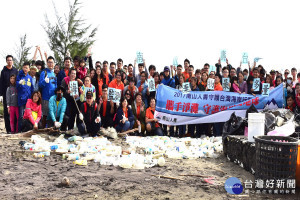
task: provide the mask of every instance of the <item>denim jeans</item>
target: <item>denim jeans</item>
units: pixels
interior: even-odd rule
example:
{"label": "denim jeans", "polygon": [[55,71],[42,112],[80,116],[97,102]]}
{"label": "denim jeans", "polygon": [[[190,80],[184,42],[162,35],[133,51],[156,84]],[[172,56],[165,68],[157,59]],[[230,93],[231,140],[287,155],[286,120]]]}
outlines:
{"label": "denim jeans", "polygon": [[18,131],[20,131],[20,133],[22,129],[22,125],[24,113],[26,105],[21,105],[23,106],[19,106],[19,112],[18,127]]}
{"label": "denim jeans", "polygon": [[119,132],[126,131],[130,129],[132,129],[133,125],[134,125],[134,121],[129,122],[131,121],[127,121],[123,124],[124,123],[119,123],[116,128],[116,131]]}
{"label": "denim jeans", "polygon": [[214,123],[213,126],[213,136],[216,136],[214,137],[218,136],[222,136],[222,134],[224,122],[220,122],[218,123]]}
{"label": "denim jeans", "polygon": [[186,125],[178,125],[180,126],[176,126],[178,127],[178,131],[179,137],[183,137],[185,135],[186,129]]}

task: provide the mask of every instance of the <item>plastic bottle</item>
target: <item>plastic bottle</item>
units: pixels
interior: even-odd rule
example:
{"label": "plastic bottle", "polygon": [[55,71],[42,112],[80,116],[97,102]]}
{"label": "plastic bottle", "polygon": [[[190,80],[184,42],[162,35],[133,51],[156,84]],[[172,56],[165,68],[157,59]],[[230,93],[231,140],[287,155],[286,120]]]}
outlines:
{"label": "plastic bottle", "polygon": [[67,160],[79,160],[80,158],[79,154],[66,154]]}
{"label": "plastic bottle", "polygon": [[87,160],[77,160],[72,163],[79,165],[85,165],[83,166],[87,165]]}
{"label": "plastic bottle", "polygon": [[51,150],[55,150],[58,149],[58,145],[51,145],[50,148]]}
{"label": "plastic bottle", "polygon": [[34,153],[33,156],[35,158],[40,158],[44,157],[44,155],[39,153]]}

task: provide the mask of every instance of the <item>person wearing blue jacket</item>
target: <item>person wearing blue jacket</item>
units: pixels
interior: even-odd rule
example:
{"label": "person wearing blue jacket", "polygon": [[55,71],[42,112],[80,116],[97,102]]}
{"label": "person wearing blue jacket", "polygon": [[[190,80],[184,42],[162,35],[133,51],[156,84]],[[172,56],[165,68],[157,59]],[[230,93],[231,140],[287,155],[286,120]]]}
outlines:
{"label": "person wearing blue jacket", "polygon": [[142,99],[144,103],[146,108],[148,108],[147,93],[148,83],[147,85],[146,78],[146,72],[144,71],[140,73],[141,77],[141,78],[137,83],[136,87],[137,87],[139,92],[142,93]]}
{"label": "person wearing blue jacket", "polygon": [[42,127],[45,128],[46,123],[46,119],[49,111],[48,106],[50,97],[51,97],[55,94],[54,92],[57,86],[57,79],[54,72],[53,73],[54,63],[54,58],[51,56],[50,55],[47,59],[47,65],[49,67],[45,69],[41,72],[39,82],[39,88],[41,88],[42,98],[42,111],[43,115],[42,122]]}
{"label": "person wearing blue jacket", "polygon": [[63,87],[57,87],[55,91],[56,95],[54,95],[50,98],[49,103],[49,112],[47,117],[47,121],[48,127],[52,127],[55,126],[55,128],[59,129],[59,128],[63,131],[65,131],[67,127],[68,121],[68,116],[65,115],[65,113],[67,105],[66,99],[63,97],[64,89]]}
{"label": "person wearing blue jacket", "polygon": [[[166,85],[170,87],[175,88],[175,81],[174,79],[170,77],[170,70],[168,66],[167,66],[165,67],[164,68],[164,78],[161,82],[161,84]],[[170,136],[175,136],[174,133],[174,126],[170,126],[169,128],[170,132]],[[163,126],[163,130],[166,136],[167,134],[168,136],[167,129],[167,125],[163,125],[162,128]]]}
{"label": "person wearing blue jacket", "polygon": [[167,66],[165,67],[164,68],[164,79],[160,82],[164,85],[166,85],[170,87],[175,88],[175,81],[174,79],[170,77],[170,70],[168,66]]}
{"label": "person wearing blue jacket", "polygon": [[120,103],[121,103],[119,108],[117,110],[115,118],[116,127],[116,131],[119,132],[127,131],[128,130],[132,129],[132,128],[134,124],[134,117],[133,113],[131,109],[128,105],[127,99],[124,97],[122,97]]}
{"label": "person wearing blue jacket", "polygon": [[22,124],[25,107],[28,99],[31,98],[31,94],[33,93],[34,89],[32,78],[28,73],[30,69],[30,64],[29,62],[25,62],[23,65],[22,69],[19,73],[17,77],[16,84],[18,95],[19,116],[18,123],[18,129],[19,131],[22,130]]}

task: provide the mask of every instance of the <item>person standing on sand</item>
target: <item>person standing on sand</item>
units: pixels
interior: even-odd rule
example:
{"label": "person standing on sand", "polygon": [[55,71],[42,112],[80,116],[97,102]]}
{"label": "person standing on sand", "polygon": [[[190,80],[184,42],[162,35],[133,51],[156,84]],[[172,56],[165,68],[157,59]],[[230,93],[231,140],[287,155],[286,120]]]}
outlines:
{"label": "person standing on sand", "polygon": [[16,77],[18,73],[18,70],[14,67],[13,66],[13,56],[11,55],[7,55],[6,58],[7,65],[2,69],[0,79],[0,96],[3,96],[3,100],[4,116],[5,125],[6,131],[7,133],[11,132],[9,115],[7,106],[6,93],[7,89],[10,85],[10,78],[13,73]]}

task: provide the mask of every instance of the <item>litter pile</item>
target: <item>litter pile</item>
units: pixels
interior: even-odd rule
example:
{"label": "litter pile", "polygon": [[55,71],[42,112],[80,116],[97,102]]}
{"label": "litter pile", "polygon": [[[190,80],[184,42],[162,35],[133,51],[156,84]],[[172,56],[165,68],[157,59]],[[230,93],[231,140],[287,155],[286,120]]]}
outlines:
{"label": "litter pile", "polygon": [[38,135],[33,135],[31,138],[31,142],[21,142],[21,145],[27,150],[35,151],[34,157],[39,157],[50,156],[50,153],[61,154],[63,159],[72,160],[74,164],[81,165],[87,165],[88,161],[98,162],[102,165],[110,165],[119,166],[123,168],[143,169],[155,166],[161,166],[165,165],[165,161],[164,157],[179,159],[193,159],[205,157],[217,157],[222,150],[222,138],[220,137],[205,138],[201,139],[183,138],[180,139],[176,138],[153,136],[155,137],[144,137],[128,136],[125,141],[131,146],[126,150],[122,150],[122,147],[112,144],[106,137],[89,137],[83,138],[79,136],[73,136],[67,139],[62,135],[57,138],[52,142],[47,141],[46,139]]}
{"label": "litter pile", "polygon": [[194,159],[206,157],[218,157],[220,152],[222,152],[223,148],[222,143],[222,137],[209,137],[197,139],[189,138],[190,137],[182,138],[176,138],[163,136],[159,137],[160,136],[148,137],[140,137],[132,136],[126,138],[126,142],[135,150],[137,147],[143,149],[146,154],[161,155],[165,155],[169,158],[178,159],[186,158],[184,159]]}

